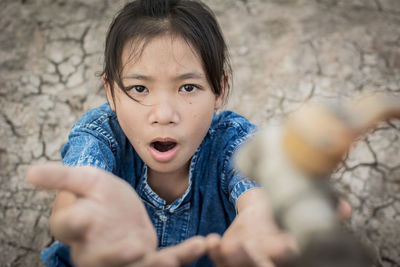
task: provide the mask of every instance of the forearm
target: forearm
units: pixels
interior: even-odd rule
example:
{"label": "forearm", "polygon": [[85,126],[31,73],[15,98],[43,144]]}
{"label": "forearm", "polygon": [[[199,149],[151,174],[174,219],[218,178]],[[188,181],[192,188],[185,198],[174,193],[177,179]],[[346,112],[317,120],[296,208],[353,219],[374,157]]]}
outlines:
{"label": "forearm", "polygon": [[255,188],[249,190],[245,192],[238,198],[236,206],[237,206],[237,210],[238,214],[242,213],[245,210],[249,208],[254,209],[259,209],[263,211],[264,212],[271,214],[271,219],[272,217],[272,211],[268,202],[268,200],[265,189],[261,188]]}

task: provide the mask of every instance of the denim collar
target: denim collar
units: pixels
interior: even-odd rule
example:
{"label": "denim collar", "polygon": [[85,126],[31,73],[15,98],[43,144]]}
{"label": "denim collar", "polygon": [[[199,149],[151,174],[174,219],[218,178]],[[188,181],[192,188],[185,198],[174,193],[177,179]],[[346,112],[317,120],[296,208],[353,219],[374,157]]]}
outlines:
{"label": "denim collar", "polygon": [[190,197],[191,197],[192,179],[195,168],[200,150],[202,145],[200,145],[195,152],[191,160],[189,171],[189,180],[188,187],[183,195],[177,199],[172,203],[166,206],[166,201],[159,196],[152,189],[149,185],[147,181],[147,171],[148,169],[146,164],[144,162],[142,170],[141,181],[139,182],[140,186],[141,197],[149,202],[157,208],[161,209],[166,210],[172,213],[177,209],[185,202],[189,201]]}

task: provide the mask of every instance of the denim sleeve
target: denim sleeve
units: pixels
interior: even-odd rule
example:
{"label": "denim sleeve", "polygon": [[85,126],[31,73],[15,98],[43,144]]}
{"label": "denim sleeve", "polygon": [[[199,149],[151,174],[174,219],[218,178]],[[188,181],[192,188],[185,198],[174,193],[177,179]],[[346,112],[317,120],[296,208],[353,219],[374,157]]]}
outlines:
{"label": "denim sleeve", "polygon": [[261,186],[254,181],[247,178],[233,168],[231,166],[231,178],[228,185],[229,197],[230,202],[234,205],[236,212],[237,210],[237,202],[239,198],[241,195],[249,190],[256,188],[260,188]]}
{"label": "denim sleeve", "polygon": [[89,125],[76,125],[71,131],[69,135],[69,139],[62,149],[61,154],[63,164],[71,166],[88,166],[86,165],[97,167],[105,170],[111,172],[115,169],[115,156],[113,152],[113,142],[111,138],[100,131],[95,129]]}
{"label": "denim sleeve", "polygon": [[225,171],[224,172],[226,175],[225,179],[227,179],[227,190],[229,194],[229,198],[230,202],[234,205],[236,212],[237,210],[237,201],[242,194],[247,191],[252,189],[261,187],[259,184],[243,175],[235,168],[234,163],[234,156],[235,152],[240,145],[248,138],[253,134],[248,135],[239,139],[232,143],[231,148],[225,161],[224,167]]}

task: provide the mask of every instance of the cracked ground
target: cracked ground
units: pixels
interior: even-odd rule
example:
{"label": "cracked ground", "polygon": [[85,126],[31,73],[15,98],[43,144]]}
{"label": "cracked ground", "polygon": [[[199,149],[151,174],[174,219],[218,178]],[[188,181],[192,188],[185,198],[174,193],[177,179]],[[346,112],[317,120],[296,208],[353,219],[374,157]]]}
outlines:
{"label": "cracked ground", "polygon": [[[24,181],[24,172],[29,164],[60,160],[60,150],[72,125],[83,112],[104,102],[105,96],[98,74],[102,67],[102,53],[105,34],[112,17],[125,1],[87,0],[1,0],[0,5],[0,256],[0,266],[41,266],[38,252],[53,241],[49,233],[48,219],[54,194],[36,191]],[[274,124],[300,107],[306,101],[347,101],[363,93],[380,92],[400,96],[400,1],[396,0],[207,0],[220,22],[229,45],[234,73],[232,94],[226,108],[235,110],[261,126]],[[376,267],[400,267],[400,122],[392,120],[380,124],[353,145],[345,161],[332,177],[332,185],[351,202],[355,209],[346,226],[372,247],[377,256]]]}

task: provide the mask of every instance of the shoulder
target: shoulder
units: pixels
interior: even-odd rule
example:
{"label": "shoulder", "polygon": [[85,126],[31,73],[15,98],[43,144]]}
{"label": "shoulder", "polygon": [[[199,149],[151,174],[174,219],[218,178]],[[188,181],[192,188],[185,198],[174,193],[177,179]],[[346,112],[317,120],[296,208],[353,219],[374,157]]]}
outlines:
{"label": "shoulder", "polygon": [[89,165],[98,167],[112,172],[116,171],[116,164],[119,160],[119,155],[124,148],[125,150],[126,138],[118,123],[116,115],[111,109],[108,103],[87,111],[74,125],[68,135],[68,140],[61,150],[61,154],[64,164],[75,166]]}
{"label": "shoulder", "polygon": [[108,103],[104,103],[104,104],[96,108],[92,109],[88,111],[84,114],[82,116],[76,123],[73,127],[96,127],[113,120],[116,120],[116,113],[113,111]]}
{"label": "shoulder", "polygon": [[119,139],[124,139],[125,135],[119,125],[116,114],[111,108],[108,103],[106,103],[98,107],[90,110],[83,114],[81,118],[75,123],[71,130],[69,134],[69,139],[79,135],[88,134],[107,143],[113,151],[115,150]]}
{"label": "shoulder", "polygon": [[253,136],[257,128],[254,124],[250,123],[246,118],[232,111],[224,111],[218,114],[215,114],[211,125],[208,133],[206,139],[208,139],[209,149],[213,151],[213,160],[224,161],[224,166],[228,166],[231,158],[233,154],[240,145]]}
{"label": "shoulder", "polygon": [[238,144],[239,143],[248,137],[253,135],[253,133],[257,130],[257,126],[249,122],[249,120],[237,113],[228,110],[215,115],[213,119],[212,123],[210,127],[209,134],[211,138],[227,142],[231,144],[237,140]]}

